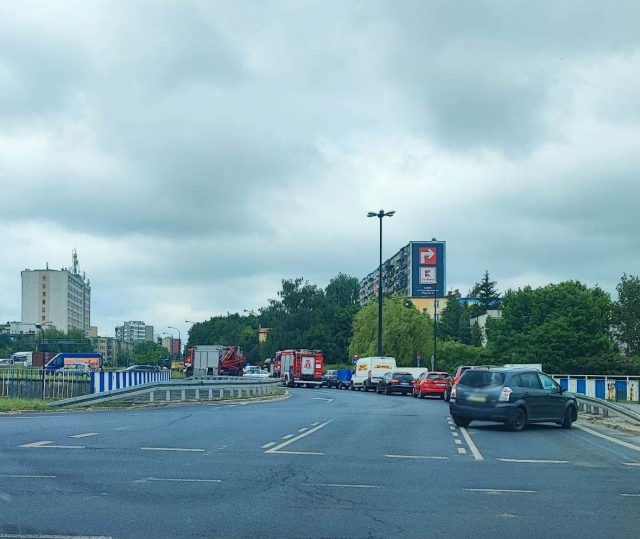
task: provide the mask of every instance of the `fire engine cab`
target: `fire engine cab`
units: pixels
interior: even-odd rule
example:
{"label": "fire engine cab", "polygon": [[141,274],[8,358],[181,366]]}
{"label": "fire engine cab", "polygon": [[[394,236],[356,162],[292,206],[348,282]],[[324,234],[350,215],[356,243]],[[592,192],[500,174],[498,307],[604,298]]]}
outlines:
{"label": "fire engine cab", "polygon": [[276,352],[275,365],[280,373],[280,379],[283,385],[294,387],[306,386],[307,387],[321,387],[322,381],[324,361],[324,356],[322,350],[315,350],[298,349],[294,350],[285,350]]}

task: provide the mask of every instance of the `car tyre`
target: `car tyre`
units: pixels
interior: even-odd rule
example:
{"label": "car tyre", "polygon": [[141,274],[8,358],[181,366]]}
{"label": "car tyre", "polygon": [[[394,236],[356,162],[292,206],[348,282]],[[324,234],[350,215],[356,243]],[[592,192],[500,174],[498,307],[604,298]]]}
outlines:
{"label": "car tyre", "polygon": [[471,420],[468,418],[463,417],[453,416],[453,420],[456,425],[460,427],[466,427],[470,424]]}
{"label": "car tyre", "polygon": [[568,407],[565,412],[563,420],[560,426],[564,429],[571,429],[576,414],[575,413],[573,407]]}
{"label": "car tyre", "polygon": [[388,387],[385,387],[384,394],[386,395],[390,395],[390,392]]}
{"label": "car tyre", "polygon": [[445,391],[443,397],[443,398],[445,402],[449,402],[450,400],[450,392],[446,390]]}
{"label": "car tyre", "polygon": [[521,407],[517,408],[511,421],[508,426],[510,430],[517,432],[522,431],[526,425],[527,421],[526,411]]}
{"label": "car tyre", "polygon": [[421,388],[420,388],[418,396],[420,399],[424,399],[425,397],[425,395],[423,393]]}

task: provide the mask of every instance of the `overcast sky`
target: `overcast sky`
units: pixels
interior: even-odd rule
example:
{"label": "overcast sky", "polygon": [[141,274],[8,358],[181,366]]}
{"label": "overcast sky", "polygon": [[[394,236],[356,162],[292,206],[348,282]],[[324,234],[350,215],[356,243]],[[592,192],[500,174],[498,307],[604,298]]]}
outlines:
{"label": "overcast sky", "polygon": [[339,271],[361,278],[377,266],[378,221],[366,218],[367,211],[396,210],[396,215],[384,223],[384,256],[390,256],[411,240],[447,240],[447,287],[466,291],[488,270],[500,289],[575,279],[613,291],[622,273],[640,274],[640,2],[630,1],[327,1],[60,1],[36,2],[3,0],[0,9],[0,321],[20,320],[21,269],[70,266],[74,247],[92,286],[92,321],[102,335],[113,335],[116,323],[141,319],[161,333],[173,325],[186,332],[185,320],[201,321],[217,314],[255,309],[277,294],[281,279],[301,276],[323,287]]}

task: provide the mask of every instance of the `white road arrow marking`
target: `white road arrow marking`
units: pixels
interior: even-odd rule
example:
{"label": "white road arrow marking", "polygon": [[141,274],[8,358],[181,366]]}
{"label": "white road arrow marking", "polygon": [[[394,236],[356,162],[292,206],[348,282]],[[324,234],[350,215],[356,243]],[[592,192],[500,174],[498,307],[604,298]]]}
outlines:
{"label": "white road arrow marking", "polygon": [[334,399],[318,398],[313,398],[313,400],[323,400],[327,402],[328,403],[332,402]]}

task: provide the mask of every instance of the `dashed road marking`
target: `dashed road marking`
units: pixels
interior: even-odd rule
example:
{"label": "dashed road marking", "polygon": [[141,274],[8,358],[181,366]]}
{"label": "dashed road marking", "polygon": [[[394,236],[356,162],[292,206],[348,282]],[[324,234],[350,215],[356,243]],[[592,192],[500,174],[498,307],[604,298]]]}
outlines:
{"label": "dashed road marking", "polygon": [[112,536],[98,536],[76,535],[63,535],[41,534],[6,534],[0,533],[0,539],[112,539]]}
{"label": "dashed road marking", "polygon": [[524,463],[547,464],[566,464],[569,462],[565,460],[556,460],[534,459],[522,459],[500,458],[496,458],[496,460],[504,462],[517,463]]}
{"label": "dashed road marking", "polygon": [[408,459],[420,459],[441,460],[445,460],[449,458],[445,456],[432,456],[410,455],[403,455],[389,454],[385,454],[385,458]]}
{"label": "dashed road marking", "polygon": [[476,461],[480,461],[484,460],[484,458],[471,438],[467,431],[465,427],[460,427],[460,431],[464,438]]}
{"label": "dashed road marking", "polygon": [[324,455],[324,453],[319,452],[299,451],[295,451],[280,450],[276,451],[267,451],[267,453],[271,452],[272,453],[279,454],[300,455]]}
{"label": "dashed road marking", "polygon": [[139,449],[146,451],[156,451],[179,452],[205,452],[205,449],[193,448],[179,448],[171,447],[173,448],[165,447],[142,447]]}
{"label": "dashed road marking", "polygon": [[451,432],[452,436],[457,437],[459,437],[459,433],[457,432],[452,432],[452,434]]}
{"label": "dashed road marking", "polygon": [[43,479],[47,478],[52,479],[58,477],[54,475],[31,475],[9,474],[2,474],[4,475],[0,475],[0,478],[5,478],[28,479]]}
{"label": "dashed road marking", "polygon": [[463,488],[462,491],[472,492],[476,492],[492,494],[509,493],[535,493],[538,492],[534,490],[516,489],[501,489],[479,488]]}
{"label": "dashed road marking", "polygon": [[629,466],[640,466],[640,462],[631,462],[627,463],[623,463],[624,465]]}
{"label": "dashed road marking", "polygon": [[309,429],[305,427],[305,428],[298,429],[298,432],[304,432]]}
{"label": "dashed road marking", "polygon": [[458,449],[458,453],[461,454],[467,454],[467,450],[463,447],[458,447],[460,448],[456,448]]}
{"label": "dashed road marking", "polygon": [[98,435],[99,433],[94,432],[90,432],[88,433],[78,434],[74,435],[70,435],[69,438],[84,438]]}
{"label": "dashed road marking", "polygon": [[275,445],[276,445],[276,442],[270,442],[262,446],[261,447],[261,448],[266,449]]}
{"label": "dashed road marking", "polygon": [[331,487],[344,488],[383,488],[382,486],[378,485],[355,484],[330,484],[316,483],[315,486]]}
{"label": "dashed road marking", "polygon": [[216,479],[208,479],[186,478],[162,478],[151,477],[145,478],[140,481],[165,482],[183,482],[206,483],[222,483],[222,480]]}
{"label": "dashed road marking", "polygon": [[454,440],[455,444],[460,445],[462,445],[462,440],[458,439],[456,439]]}
{"label": "dashed road marking", "polygon": [[54,441],[41,441],[22,445],[18,446],[24,448],[40,448],[61,449],[84,449],[86,446],[80,446],[58,445],[52,445]]}
{"label": "dashed road marking", "polygon": [[640,497],[640,494],[621,493],[620,493],[619,496],[628,497]]}
{"label": "dashed road marking", "polygon": [[[325,422],[318,425],[313,428],[283,442],[278,445],[267,450],[265,453],[274,453],[281,452],[279,450],[301,439],[314,433],[323,428],[327,425],[333,421],[329,420]],[[294,454],[307,454],[304,452],[294,452]],[[318,454],[316,453],[309,453],[312,454]]]}
{"label": "dashed road marking", "polygon": [[320,424],[320,422],[315,422],[310,425],[312,426],[316,426]]}
{"label": "dashed road marking", "polygon": [[283,436],[281,439],[285,440],[290,438],[294,437],[294,434],[290,434]]}

